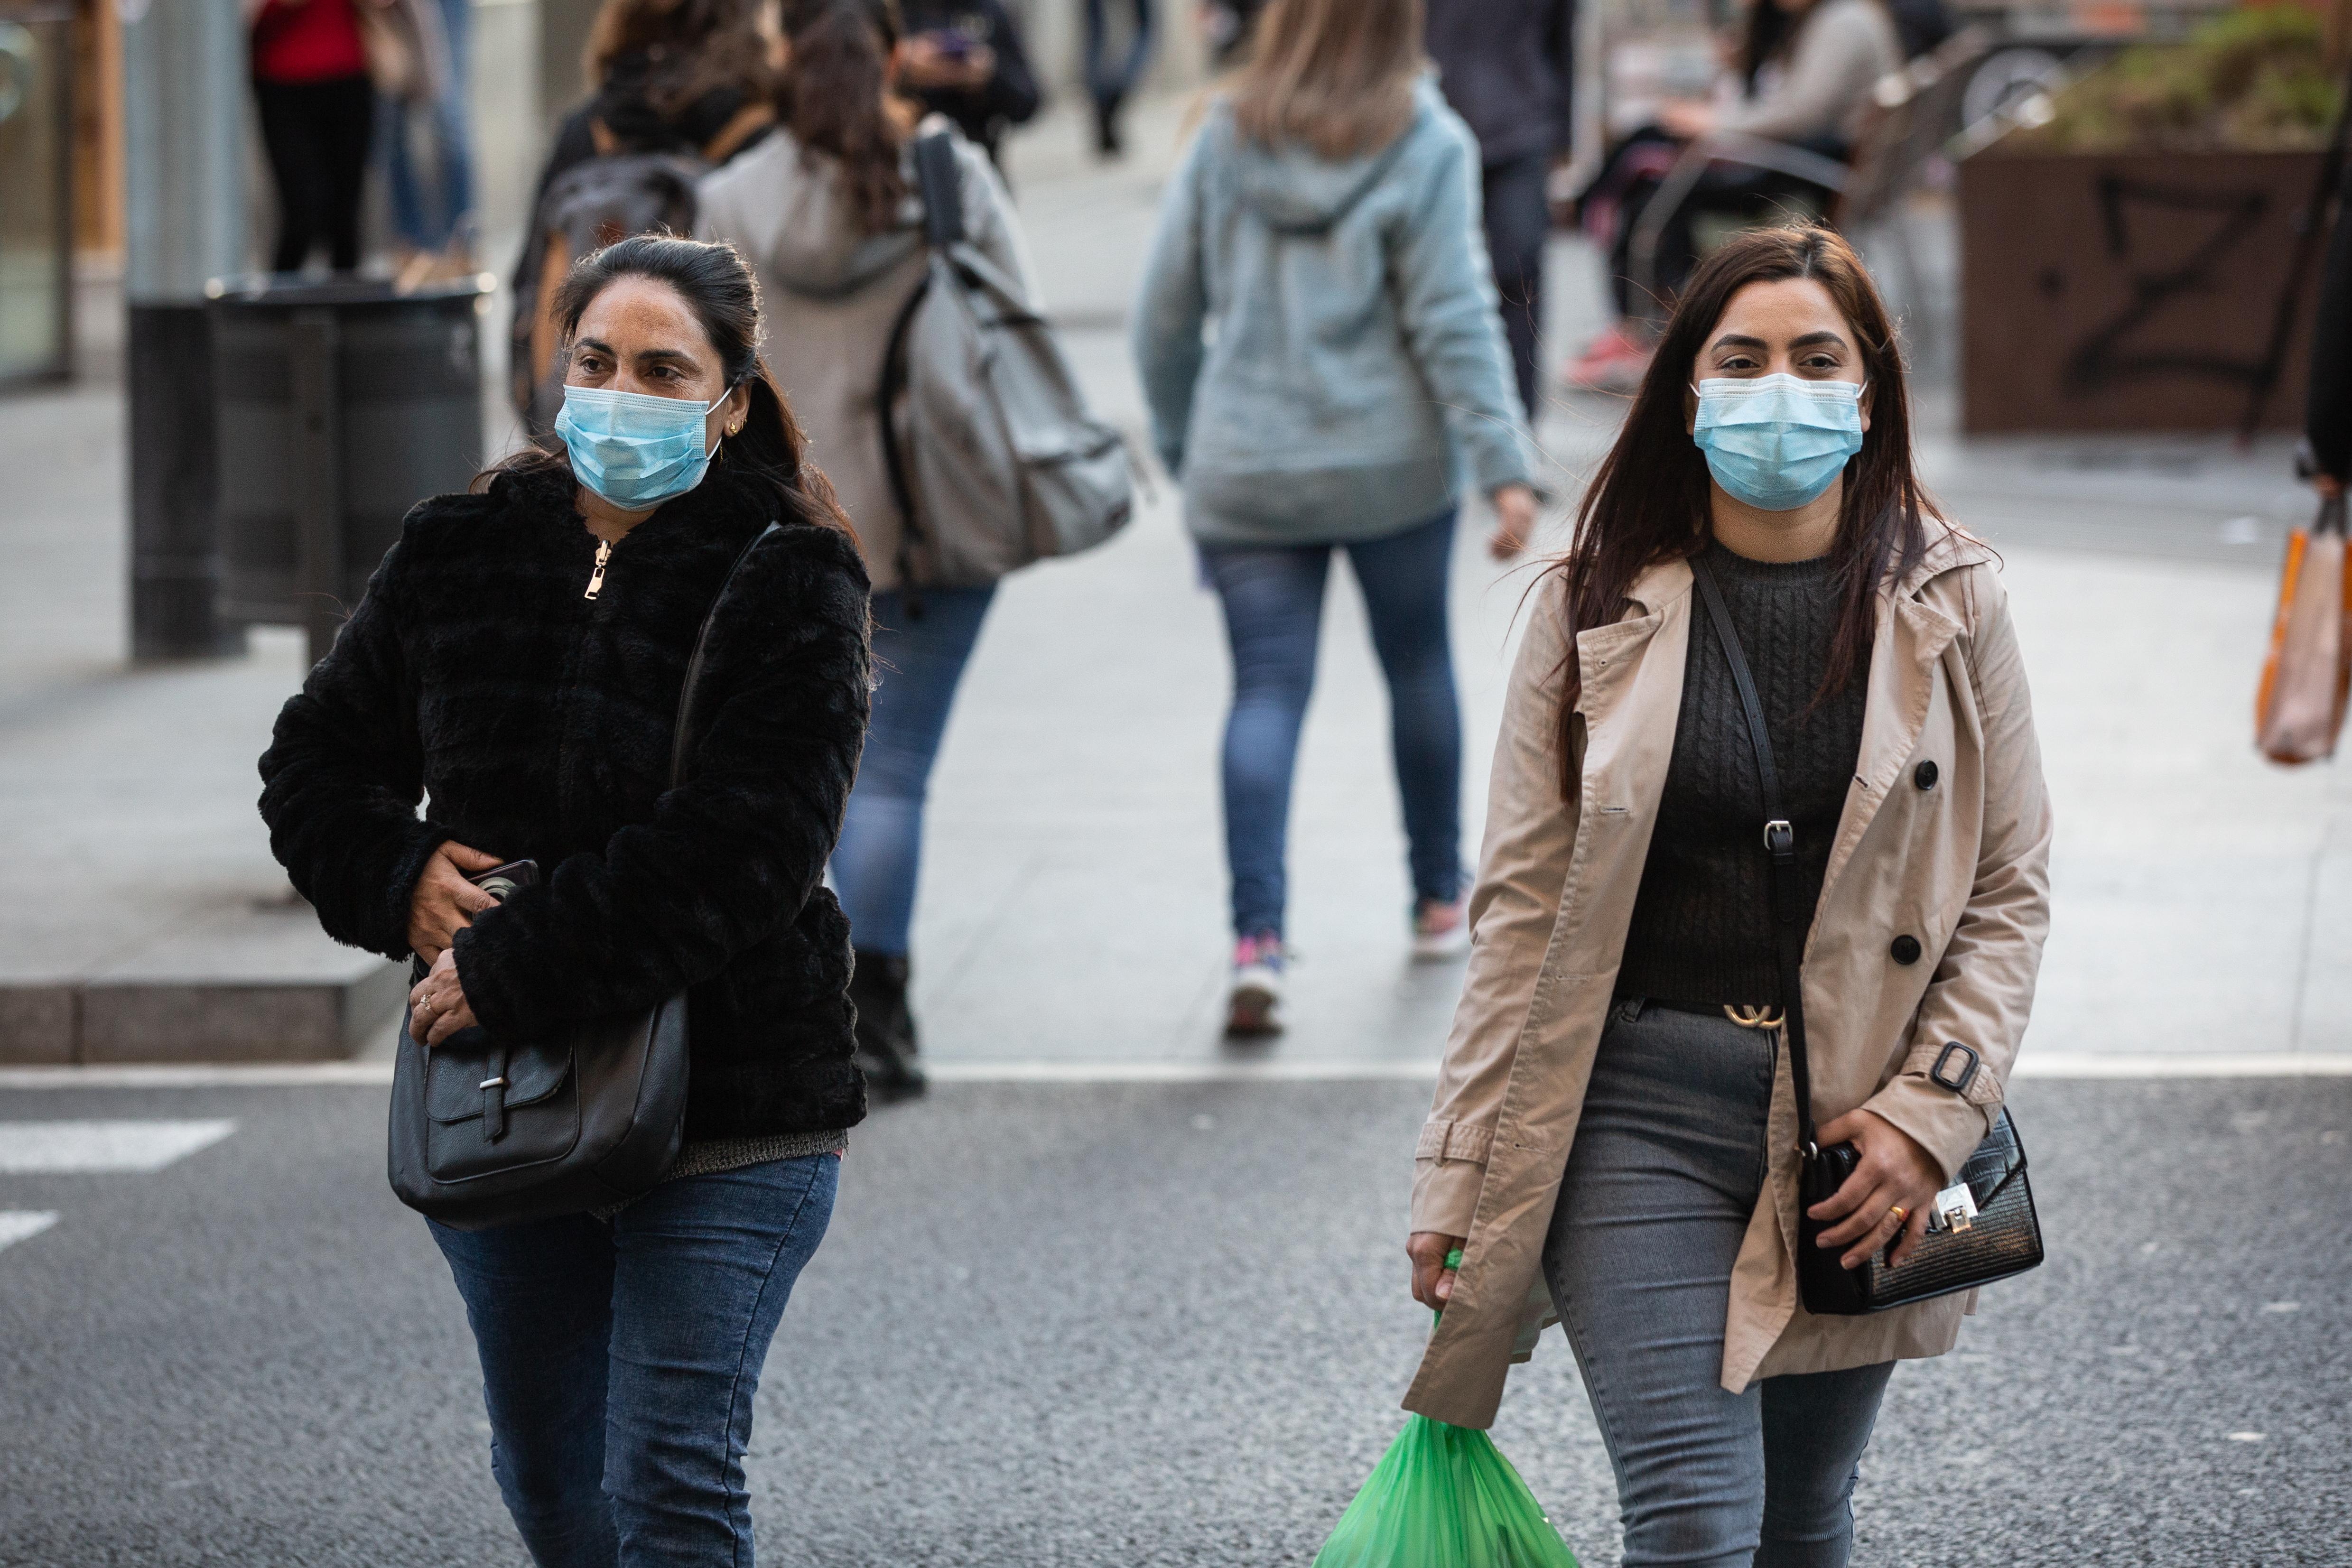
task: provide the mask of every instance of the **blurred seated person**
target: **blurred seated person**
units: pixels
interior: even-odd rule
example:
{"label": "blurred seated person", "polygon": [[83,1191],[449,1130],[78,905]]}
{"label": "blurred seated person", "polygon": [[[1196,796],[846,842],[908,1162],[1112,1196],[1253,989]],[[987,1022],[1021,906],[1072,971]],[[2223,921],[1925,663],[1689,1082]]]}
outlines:
{"label": "blurred seated person", "polygon": [[897,83],[928,111],[943,114],[1002,168],[1000,144],[1006,129],[1027,122],[1037,113],[1044,98],[1027,57],[1018,24],[1000,0],[899,0],[903,38],[897,54]]}
{"label": "blurred seated person", "polygon": [[1586,232],[1608,248],[1615,321],[1563,373],[1569,384],[1587,390],[1629,392],[1638,387],[1651,353],[1643,319],[1668,308],[1699,258],[1692,220],[1700,212],[1755,222],[1768,221],[1781,208],[1822,205],[1821,189],[1791,176],[1739,164],[1713,165],[1660,232],[1654,260],[1654,299],[1633,299],[1633,239],[1646,205],[1689,143],[1720,133],[1739,133],[1798,147],[1841,162],[1847,160],[1877,80],[1903,65],[1904,53],[1894,18],[1883,0],[1752,0],[1733,68],[1738,94],[1712,100],[1672,100],[1662,105],[1657,122],[1625,138],[1579,204]]}

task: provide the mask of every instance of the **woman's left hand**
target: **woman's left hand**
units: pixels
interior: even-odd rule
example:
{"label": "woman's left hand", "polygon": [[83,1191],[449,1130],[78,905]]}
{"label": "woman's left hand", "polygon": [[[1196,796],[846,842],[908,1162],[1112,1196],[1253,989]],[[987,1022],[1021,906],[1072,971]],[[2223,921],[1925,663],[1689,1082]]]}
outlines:
{"label": "woman's left hand", "polygon": [[1922,1145],[1875,1113],[1857,1109],[1819,1128],[1818,1137],[1822,1147],[1851,1141],[1861,1155],[1857,1167],[1835,1193],[1807,1210],[1812,1219],[1841,1221],[1818,1238],[1820,1246],[1851,1248],[1841,1259],[1843,1268],[1857,1269],[1883,1246],[1900,1235],[1901,1240],[1888,1259],[1891,1266],[1904,1263],[1925,1232],[1934,1198],[1945,1184],[1939,1166]]}
{"label": "woman's left hand", "polygon": [[1489,554],[1496,560],[1509,560],[1523,549],[1533,534],[1538,515],[1538,500],[1532,487],[1520,482],[1498,486],[1489,497],[1496,516],[1496,526],[1488,542]]}
{"label": "woman's left hand", "polygon": [[440,1044],[460,1030],[477,1026],[478,1022],[465,995],[456,965],[455,950],[444,949],[423,981],[418,982],[410,994],[411,1015],[409,1030],[414,1039],[428,1047]]}

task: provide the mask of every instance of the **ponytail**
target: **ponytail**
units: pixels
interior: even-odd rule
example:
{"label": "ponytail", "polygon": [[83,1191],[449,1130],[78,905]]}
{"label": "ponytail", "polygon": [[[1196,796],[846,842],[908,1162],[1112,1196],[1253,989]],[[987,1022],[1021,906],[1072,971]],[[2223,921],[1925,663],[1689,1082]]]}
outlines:
{"label": "ponytail", "polygon": [[870,235],[895,228],[908,188],[899,167],[905,131],[889,101],[888,61],[902,34],[897,0],[783,0],[783,25],[791,50],[778,97],[778,111],[808,161],[815,152],[829,155],[839,162],[845,190],[859,224]]}

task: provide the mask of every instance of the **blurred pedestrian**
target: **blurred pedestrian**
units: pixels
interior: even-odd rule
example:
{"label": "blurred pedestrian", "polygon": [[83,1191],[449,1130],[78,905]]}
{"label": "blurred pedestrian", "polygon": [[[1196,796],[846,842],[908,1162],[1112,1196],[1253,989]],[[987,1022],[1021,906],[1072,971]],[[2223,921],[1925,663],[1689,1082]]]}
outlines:
{"label": "blurred pedestrian", "polygon": [[1086,76],[1094,108],[1097,153],[1108,159],[1124,154],[1118,119],[1127,98],[1136,89],[1150,61],[1154,28],[1152,0],[1125,0],[1131,18],[1124,49],[1115,49],[1111,12],[1121,0],[1084,0]]}
{"label": "blurred pedestrian", "polygon": [[[432,1047],[477,1026],[495,1037],[644,1009],[687,988],[691,1018],[685,1145],[667,1179],[618,1208],[466,1230],[429,1221],[464,1300],[479,1354],[496,1479],[533,1560],[546,1564],[742,1564],[753,1552],[743,1469],[760,1369],[793,1285],[826,1230],[848,1129],[866,1114],[845,1000],[848,928],[821,875],[856,765],[868,698],[866,580],[854,539],[759,358],[757,286],[740,258],[723,246],[640,236],[589,257],[566,279],[561,308],[569,350],[562,441],[502,462],[471,494],[431,498],[415,508],[333,648],[283,711],[261,766],[273,850],[338,940],[431,966],[411,997],[411,1034]],[[667,788],[675,713],[691,659],[699,665],[698,712],[709,713],[680,785]],[[527,857],[546,873],[498,904],[467,877]]]}
{"label": "blurred pedestrian", "polygon": [[758,142],[772,127],[776,39],[765,0],[604,0],[583,55],[591,98],[566,115],[558,129],[533,199],[531,222],[515,270],[509,361],[509,395],[526,430],[544,435],[561,400],[558,333],[549,307],[571,263],[618,235],[657,231],[689,233],[694,225],[694,189],[703,173]]}
{"label": "blurred pedestrian", "polygon": [[[1804,940],[1801,1014],[1819,1145],[1855,1144],[1856,1172],[1808,1212],[1849,1270],[1886,1247],[1899,1267],[1920,1243],[1937,1197],[1986,1137],[2026,1025],[2047,925],[2052,822],[2021,658],[1992,552],[1941,518],[1914,473],[1905,374],[1891,322],[1858,256],[1832,231],[1811,226],[1746,232],[1728,240],[1691,277],[1613,449],[1591,479],[1571,550],[1541,584],[1507,697],[1473,915],[1477,939],[1418,1156],[1409,1244],[1415,1299],[1444,1310],[1405,1405],[1453,1425],[1490,1425],[1515,1343],[1549,1304],[1565,1322],[1618,1482],[1625,1563],[1843,1568],[1852,1544],[1851,1491],[1894,1362],[1948,1351],[1971,1297],[1959,1293],[1862,1316],[1814,1316],[1800,1306],[1796,1259],[1800,1167],[1786,1044],[1780,920]],[[1759,706],[1782,811],[1771,812],[1748,716]],[[1793,835],[1793,864],[1775,867],[1760,827],[1769,815]],[[1733,674],[1731,647],[1742,649],[1754,685]]]}
{"label": "blurred pedestrian", "polygon": [[[908,580],[902,568],[902,519],[887,475],[882,446],[882,373],[894,327],[929,273],[910,148],[919,110],[898,88],[903,37],[895,0],[784,0],[783,124],[773,137],[703,183],[699,234],[733,244],[758,269],[770,321],[767,361],[789,393],[862,542],[874,581],[874,646],[879,680],[866,747],[830,870],[850,922],[856,956],[853,985],[861,1065],[885,1094],[920,1092],[919,1037],[908,998],[911,939],[928,784],[961,678],[995,591],[993,584],[946,587]],[[957,137],[964,225],[973,246],[1031,298],[1035,296],[1009,199],[985,153]]]}
{"label": "blurred pedestrian", "polygon": [[1182,486],[1185,519],[1224,610],[1235,678],[1222,763],[1235,948],[1227,1027],[1241,1035],[1276,1030],[1285,955],[1286,825],[1298,736],[1312,685],[1321,605],[1332,552],[1345,550],[1362,591],[1391,697],[1394,758],[1410,846],[1412,939],[1417,956],[1448,956],[1465,943],[1459,852],[1460,727],[1447,626],[1447,580],[1461,473],[1492,498],[1499,520],[1489,548],[1502,559],[1519,550],[1534,524],[1533,463],[1479,229],[1476,144],[1427,78],[1420,0],[1275,0],[1263,15],[1250,64],[1213,103],[1165,197],[1132,330],[1159,455]]}
{"label": "blurred pedestrian", "polygon": [[1427,45],[1447,101],[1477,137],[1482,162],[1482,214],[1521,402],[1534,422],[1538,406],[1544,256],[1550,228],[1549,175],[1555,163],[1571,151],[1576,0],[1428,0]]}
{"label": "blurred pedestrian", "polygon": [[928,110],[943,114],[1002,168],[1001,142],[1006,130],[1032,120],[1044,101],[1017,22],[1000,0],[901,0],[903,37],[897,63],[899,86]]}
{"label": "blurred pedestrian", "polygon": [[2347,173],[2333,203],[2333,222],[2323,265],[2310,347],[2305,455],[2312,484],[2327,499],[2340,498],[2352,477],[2352,225],[2345,215],[2352,210],[2352,173]]}
{"label": "blurred pedestrian", "polygon": [[[474,201],[469,135],[471,0],[416,0],[417,12],[431,29],[439,52],[439,68],[412,94],[383,96],[382,126],[392,220],[400,249],[396,277],[406,287],[476,271],[473,225]],[[416,145],[421,131],[430,154],[421,160]]]}
{"label": "blurred pedestrian", "polygon": [[1895,22],[1883,0],[1753,0],[1736,57],[1737,101],[1674,100],[1664,105],[1656,124],[1641,128],[1621,143],[1580,202],[1586,228],[1608,250],[1613,321],[1563,372],[1570,384],[1588,390],[1627,392],[1639,386],[1651,352],[1646,318],[1671,306],[1700,255],[1693,220],[1701,212],[1722,213],[1748,223],[1769,223],[1775,213],[1824,202],[1828,193],[1791,176],[1738,164],[1714,166],[1661,229],[1650,284],[1655,297],[1637,299],[1633,241],[1648,204],[1686,146],[1721,131],[1790,144],[1836,162],[1847,161],[1878,80],[1900,67],[1904,57]]}
{"label": "blurred pedestrian", "polygon": [[375,108],[368,52],[357,9],[365,0],[245,0],[250,25],[250,64],[261,134],[278,198],[279,225],[271,265],[276,273],[299,273],[317,248],[324,246],[332,272],[355,273],[361,260],[360,210]]}

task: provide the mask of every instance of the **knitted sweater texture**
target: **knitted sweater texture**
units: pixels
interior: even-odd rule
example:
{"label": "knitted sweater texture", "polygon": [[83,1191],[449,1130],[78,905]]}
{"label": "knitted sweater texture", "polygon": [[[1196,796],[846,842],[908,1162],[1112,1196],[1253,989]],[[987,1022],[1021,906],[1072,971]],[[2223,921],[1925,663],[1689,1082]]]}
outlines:
{"label": "knitted sweater texture", "polygon": [[[1780,989],[1769,910],[1769,863],[1762,843],[1763,801],[1742,706],[1710,617],[1695,602],[1675,745],[1620,971],[1618,993],[1696,1004],[1777,1002]],[[1801,905],[1810,912],[1818,903],[1832,846],[1858,758],[1867,684],[1866,664],[1838,692],[1815,706],[1839,618],[1838,587],[1832,558],[1784,564],[1753,562],[1711,542],[1702,558],[1716,574],[1759,689],[1784,802],[1795,836]]]}

